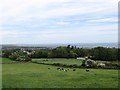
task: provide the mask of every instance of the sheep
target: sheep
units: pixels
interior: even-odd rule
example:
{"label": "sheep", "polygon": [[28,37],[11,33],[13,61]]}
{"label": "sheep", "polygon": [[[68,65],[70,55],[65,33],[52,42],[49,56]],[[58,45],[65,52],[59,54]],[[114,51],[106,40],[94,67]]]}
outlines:
{"label": "sheep", "polygon": [[62,70],[66,72],[70,69],[58,68],[57,69],[61,71]]}
{"label": "sheep", "polygon": [[67,73],[67,70],[63,70],[66,71]]}
{"label": "sheep", "polygon": [[56,68],[59,70],[61,68]]}
{"label": "sheep", "polygon": [[89,72],[89,70],[86,70],[86,72]]}
{"label": "sheep", "polygon": [[61,71],[63,69],[60,68],[59,70]]}
{"label": "sheep", "polygon": [[68,72],[66,71],[70,69],[68,69],[60,68],[56,68],[61,71],[62,70]]}
{"label": "sheep", "polygon": [[64,68],[60,68],[63,70],[64,70]]}
{"label": "sheep", "polygon": [[76,69],[73,69],[73,71],[76,71]]}

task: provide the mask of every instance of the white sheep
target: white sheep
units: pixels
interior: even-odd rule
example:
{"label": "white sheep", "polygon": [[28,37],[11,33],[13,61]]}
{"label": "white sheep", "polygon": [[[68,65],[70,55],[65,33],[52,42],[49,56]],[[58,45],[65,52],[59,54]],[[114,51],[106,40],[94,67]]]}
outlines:
{"label": "white sheep", "polygon": [[67,73],[67,70],[63,70],[66,71]]}

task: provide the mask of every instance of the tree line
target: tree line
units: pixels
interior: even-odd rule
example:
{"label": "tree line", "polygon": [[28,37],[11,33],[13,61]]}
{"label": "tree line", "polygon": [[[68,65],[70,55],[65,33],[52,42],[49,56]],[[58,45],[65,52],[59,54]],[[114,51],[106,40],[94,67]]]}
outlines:
{"label": "tree line", "polygon": [[75,46],[67,45],[69,46],[64,46],[64,47],[62,46],[51,49],[46,49],[30,50],[25,50],[30,53],[28,55],[27,53],[22,51],[19,49],[3,50],[3,57],[7,57],[8,58],[13,57],[15,59],[14,57],[20,56],[20,55],[32,58],[72,58],[83,57],[87,57],[85,56],[89,57],[94,60],[106,60],[104,61],[108,60],[106,61],[118,60],[118,58],[120,55],[119,53],[118,55],[118,49],[116,48],[109,48],[103,47],[87,48],[79,48]]}

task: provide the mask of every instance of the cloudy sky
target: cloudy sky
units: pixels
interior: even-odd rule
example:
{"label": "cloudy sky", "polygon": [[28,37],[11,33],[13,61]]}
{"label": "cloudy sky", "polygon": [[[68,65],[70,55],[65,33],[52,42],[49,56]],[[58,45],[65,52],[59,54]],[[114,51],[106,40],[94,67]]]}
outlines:
{"label": "cloudy sky", "polygon": [[0,43],[7,44],[43,44],[64,43],[88,43],[107,42],[117,42],[118,40],[118,26],[117,21],[118,11],[118,0],[0,0],[0,29],[0,34],[1,38]]}

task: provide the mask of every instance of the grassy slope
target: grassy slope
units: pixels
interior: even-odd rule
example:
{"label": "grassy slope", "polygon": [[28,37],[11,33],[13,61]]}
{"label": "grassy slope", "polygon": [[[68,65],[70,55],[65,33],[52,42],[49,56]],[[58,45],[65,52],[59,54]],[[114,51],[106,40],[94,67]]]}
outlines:
{"label": "grassy slope", "polygon": [[16,62],[12,60],[7,58],[2,58],[2,62],[5,63]]}
{"label": "grassy slope", "polygon": [[82,60],[72,59],[34,59],[31,61],[34,61],[43,62],[43,60],[47,60],[49,61],[44,61],[45,64],[46,63],[51,64],[55,63],[59,63],[64,64],[71,65],[75,64],[80,65],[82,64]]}
{"label": "grassy slope", "polygon": [[[56,69],[57,67],[45,65],[30,63],[27,63],[23,64],[3,64],[3,87],[8,87],[8,88],[12,87],[17,88],[52,88],[90,88],[88,87],[95,88],[116,88],[118,84],[118,71],[116,70],[110,70],[94,69],[90,69],[90,72],[86,72],[85,69],[77,69],[74,73],[71,68],[68,72],[60,71]],[[49,67],[50,69],[50,70],[48,69]]]}
{"label": "grassy slope", "polygon": [[[61,59],[57,58],[53,59],[55,58],[51,59],[40,58],[38,59],[32,59],[33,63],[34,61],[48,63],[48,64],[59,63],[64,64],[71,65],[75,64],[80,65],[82,64],[82,60],[72,59]],[[114,61],[102,61],[98,60],[95,62],[100,63],[108,63],[115,64],[120,66],[120,62],[116,61],[118,60]],[[49,61],[46,61],[47,60]]]}

